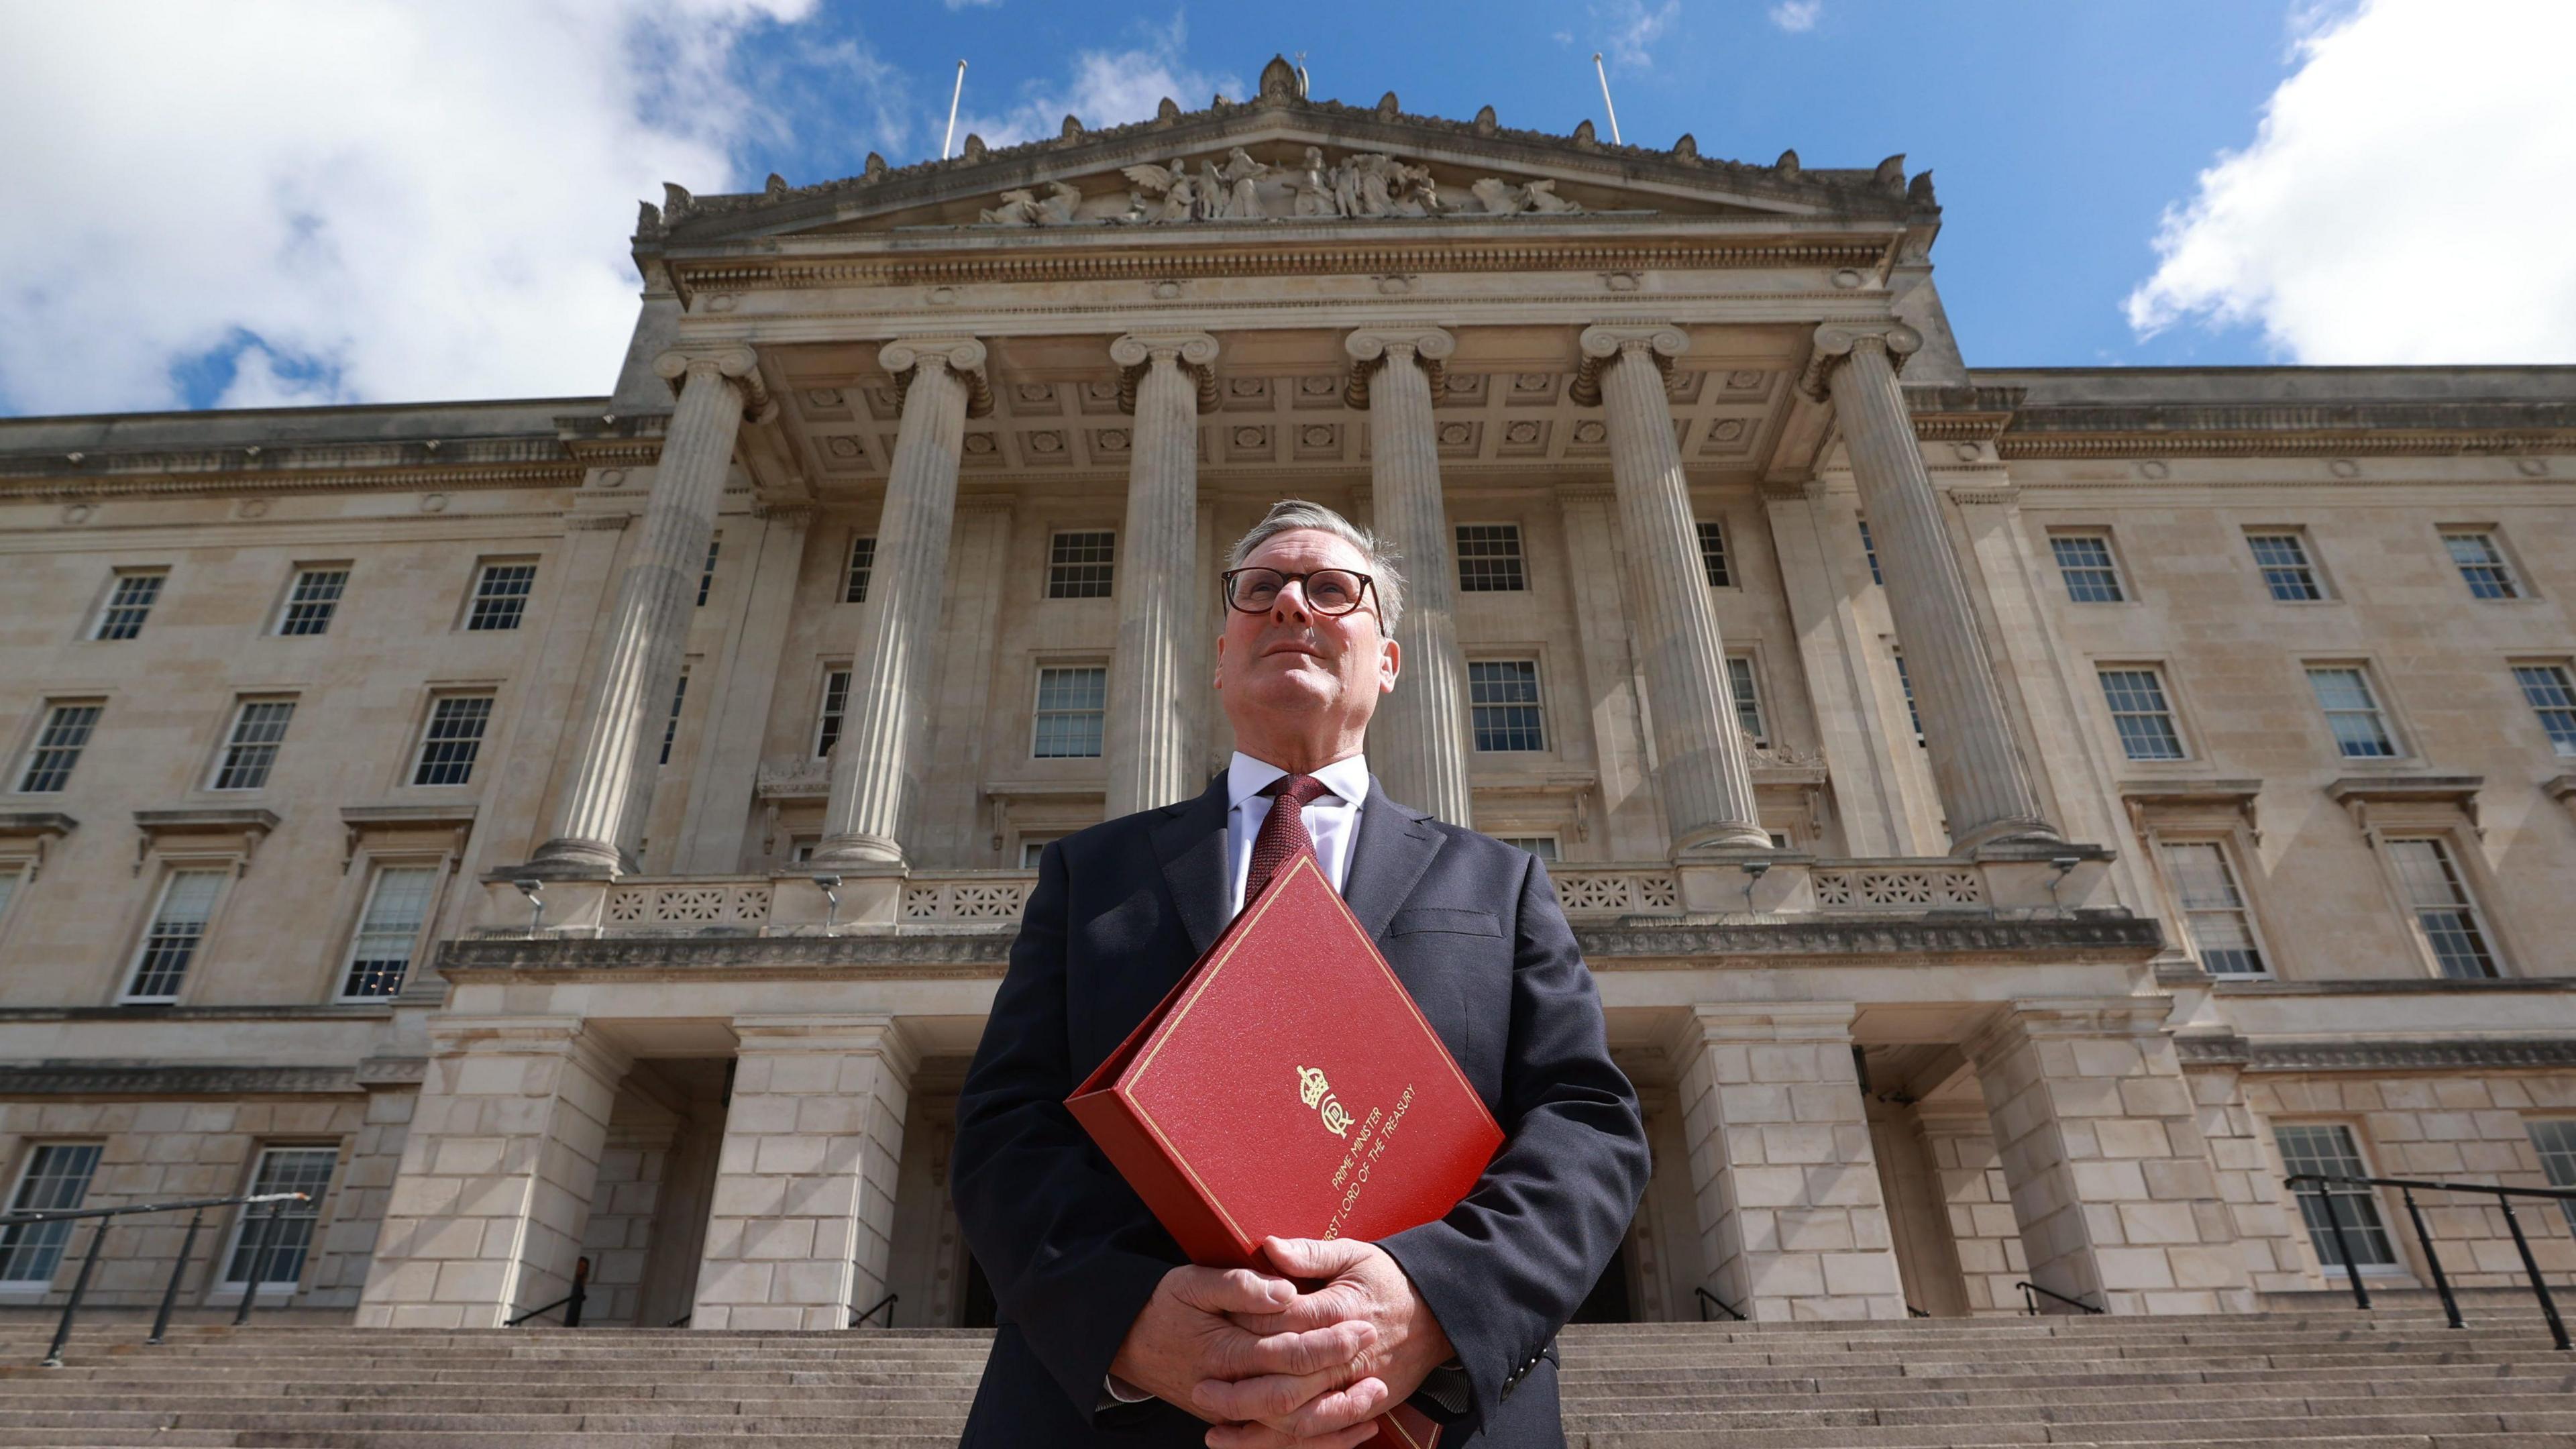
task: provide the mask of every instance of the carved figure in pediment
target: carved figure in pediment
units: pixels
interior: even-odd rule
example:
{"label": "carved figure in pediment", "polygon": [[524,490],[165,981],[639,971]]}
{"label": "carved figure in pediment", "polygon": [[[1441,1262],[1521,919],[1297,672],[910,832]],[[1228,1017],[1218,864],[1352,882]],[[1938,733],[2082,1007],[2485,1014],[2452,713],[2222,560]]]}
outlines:
{"label": "carved figure in pediment", "polygon": [[1394,208],[1396,214],[1409,217],[1439,216],[1445,209],[1438,193],[1436,180],[1427,166],[1412,166],[1397,163],[1391,168],[1395,182]]}
{"label": "carved figure in pediment", "polygon": [[1523,188],[1496,178],[1484,178],[1473,182],[1469,189],[1486,214],[1497,215],[1515,214],[1525,209],[1528,194]]}
{"label": "carved figure in pediment", "polygon": [[1370,153],[1351,156],[1345,166],[1352,176],[1352,199],[1345,214],[1363,217],[1385,217],[1398,214],[1395,196],[1398,166],[1389,156]]}
{"label": "carved figure in pediment", "polygon": [[1202,161],[1194,215],[1197,219],[1208,220],[1223,219],[1230,215],[1230,194],[1217,163],[1213,161]]}
{"label": "carved figure in pediment", "polygon": [[1528,211],[1544,214],[1576,214],[1583,211],[1583,207],[1577,203],[1559,198],[1554,193],[1555,181],[1551,178],[1530,181],[1525,189],[1525,198]]}
{"label": "carved figure in pediment", "polygon": [[1332,170],[1326,166],[1321,149],[1310,145],[1304,149],[1300,169],[1289,177],[1294,195],[1294,214],[1299,217],[1330,217],[1342,214],[1334,192]]}
{"label": "carved figure in pediment", "polygon": [[1230,149],[1227,163],[1220,173],[1228,189],[1228,215],[1238,219],[1262,219],[1265,215],[1257,194],[1258,183],[1276,173],[1276,168],[1252,158],[1241,146]]}
{"label": "carved figure in pediment", "polygon": [[999,206],[982,210],[979,219],[982,224],[1022,227],[1039,225],[1040,220],[1040,206],[1033,192],[1026,189],[1015,189],[1002,192]]}
{"label": "carved figure in pediment", "polygon": [[1082,191],[1067,183],[1058,181],[1047,183],[1047,196],[1037,203],[1038,221],[1040,225],[1063,225],[1075,222],[1077,212],[1084,199]]}
{"label": "carved figure in pediment", "polygon": [[1130,181],[1129,208],[1124,219],[1134,222],[1159,223],[1191,220],[1198,207],[1199,184],[1188,174],[1186,162],[1176,158],[1169,168],[1149,163],[1122,168],[1122,174]]}

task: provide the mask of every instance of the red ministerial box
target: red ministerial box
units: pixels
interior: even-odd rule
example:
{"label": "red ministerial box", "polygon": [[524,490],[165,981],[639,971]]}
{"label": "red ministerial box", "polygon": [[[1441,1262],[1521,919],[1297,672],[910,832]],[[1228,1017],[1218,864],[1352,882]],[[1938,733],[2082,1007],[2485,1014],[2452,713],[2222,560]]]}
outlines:
{"label": "red ministerial box", "polygon": [[[1266,1236],[1376,1240],[1444,1216],[1474,1185],[1503,1139],[1503,1132],[1308,849],[1292,858],[1164,999],[1067,1100],[1067,1107],[1196,1264],[1268,1268],[1259,1247]],[[1398,1409],[1371,1445],[1431,1444],[1437,1429],[1410,1409]]]}

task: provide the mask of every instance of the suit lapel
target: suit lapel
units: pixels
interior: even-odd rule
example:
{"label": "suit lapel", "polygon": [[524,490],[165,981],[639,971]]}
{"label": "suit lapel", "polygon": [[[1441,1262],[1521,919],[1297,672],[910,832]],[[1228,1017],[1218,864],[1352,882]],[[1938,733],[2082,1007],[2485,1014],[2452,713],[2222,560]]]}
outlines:
{"label": "suit lapel", "polygon": [[1204,954],[1224,928],[1229,891],[1225,852],[1228,805],[1225,774],[1219,773],[1199,798],[1173,808],[1151,829],[1151,839],[1176,910],[1196,954]]}
{"label": "suit lapel", "polygon": [[1444,841],[1423,813],[1391,800],[1373,775],[1369,793],[1363,805],[1359,833],[1344,890],[1345,901],[1372,939],[1382,940],[1394,914],[1409,897]]}

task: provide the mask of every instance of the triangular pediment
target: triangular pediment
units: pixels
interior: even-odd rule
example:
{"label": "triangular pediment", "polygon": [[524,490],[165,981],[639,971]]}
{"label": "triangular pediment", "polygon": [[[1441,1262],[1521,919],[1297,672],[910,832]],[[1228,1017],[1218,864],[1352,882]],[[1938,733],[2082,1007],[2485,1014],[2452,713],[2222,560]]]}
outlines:
{"label": "triangular pediment", "polygon": [[662,209],[645,206],[638,247],[681,250],[755,240],[936,229],[966,236],[1042,230],[1368,224],[1394,226],[1652,216],[1706,220],[1845,221],[1916,226],[1938,217],[1926,173],[1909,185],[1899,156],[1869,170],[1806,170],[1792,152],[1768,167],[1701,157],[1687,135],[1669,149],[1602,143],[1587,123],[1570,137],[1502,127],[1490,106],[1466,122],[1404,114],[1391,93],[1374,108],[1305,99],[1285,62],[1273,62],[1255,99],[1184,113],[1168,99],[1155,119],[1091,132],[1070,116],[1060,137],[991,150],[973,137],[959,157],[891,169],[874,157],[861,176],[800,188],[774,176],[764,192],[696,198],[673,186]]}

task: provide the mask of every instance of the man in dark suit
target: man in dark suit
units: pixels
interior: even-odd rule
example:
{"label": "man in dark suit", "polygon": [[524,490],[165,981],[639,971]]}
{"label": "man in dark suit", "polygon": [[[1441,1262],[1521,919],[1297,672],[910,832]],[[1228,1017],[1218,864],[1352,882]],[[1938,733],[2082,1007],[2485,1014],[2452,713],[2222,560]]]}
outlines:
{"label": "man in dark suit", "polygon": [[[1443,1449],[1562,1447],[1553,1339],[1616,1252],[1646,1183],[1649,1158],[1633,1088],[1610,1059],[1598,997],[1542,867],[1532,855],[1387,799],[1361,753],[1369,716],[1398,678],[1402,580],[1375,538],[1318,505],[1281,503],[1232,552],[1216,680],[1239,752],[1198,799],[1105,823],[1047,846],[1008,969],[960,1100],[951,1185],[957,1213],[1001,1309],[997,1336],[964,1436],[968,1449],[1111,1445],[1348,1449],[1370,1437],[1374,1417],[1407,1399],[1446,1427]],[[1267,1256],[1287,1276],[1194,1267],[1061,1104],[1185,972],[1281,860],[1308,844],[1507,1134],[1474,1191],[1443,1219],[1372,1243],[1271,1239]]]}

